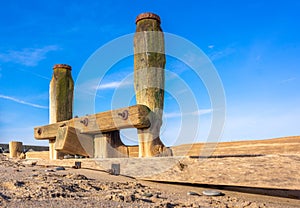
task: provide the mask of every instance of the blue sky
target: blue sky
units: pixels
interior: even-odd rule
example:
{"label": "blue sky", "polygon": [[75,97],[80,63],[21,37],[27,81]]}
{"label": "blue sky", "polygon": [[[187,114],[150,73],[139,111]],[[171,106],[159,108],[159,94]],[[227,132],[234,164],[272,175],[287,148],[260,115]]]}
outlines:
{"label": "blue sky", "polygon": [[[192,42],[208,56],[217,70],[222,81],[226,95],[226,121],[221,141],[260,139],[294,135],[300,135],[300,54],[300,2],[292,0],[264,1],[260,0],[246,1],[223,1],[219,0],[205,1],[171,1],[167,0],[155,1],[81,1],[77,0],[65,1],[12,0],[1,2],[0,15],[0,143],[6,143],[12,140],[19,140],[29,144],[48,144],[45,142],[35,141],[33,137],[33,127],[48,124],[48,90],[52,72],[52,66],[57,63],[65,63],[73,66],[72,74],[75,82],[84,64],[95,51],[108,42],[135,31],[135,18],[139,13],[151,11],[159,15],[162,20],[162,28],[166,32],[178,35]],[[190,87],[199,107],[196,117],[199,121],[199,131],[196,139],[187,133],[184,138],[180,138],[180,143],[188,143],[194,141],[205,141],[210,128],[211,116],[210,98],[205,87],[188,66],[172,57],[167,57],[166,69],[178,76]],[[133,91],[132,79],[133,65],[133,57],[127,57],[112,67],[97,88],[97,95],[95,99],[95,112],[110,110],[116,87],[132,95]],[[180,106],[172,94],[166,92],[165,109],[165,121],[162,131],[162,140],[169,145],[174,144],[181,124]],[[124,141],[134,143],[136,139],[128,139],[136,133],[131,130],[122,132]],[[171,89],[177,84],[168,79],[166,85]],[[122,88],[119,84],[125,76],[128,78]],[[128,104],[134,104],[134,97],[130,96]]]}

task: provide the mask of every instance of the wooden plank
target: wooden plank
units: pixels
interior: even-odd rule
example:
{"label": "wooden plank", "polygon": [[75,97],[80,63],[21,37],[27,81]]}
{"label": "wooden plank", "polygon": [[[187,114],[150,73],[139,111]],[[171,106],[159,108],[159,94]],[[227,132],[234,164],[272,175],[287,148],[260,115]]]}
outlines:
{"label": "wooden plank", "polygon": [[79,129],[80,133],[85,134],[97,134],[105,132],[109,132],[121,129],[128,128],[146,128],[150,126],[150,122],[148,116],[150,112],[149,108],[144,105],[136,105],[128,107],[99,113],[78,118],[74,118],[70,120],[47,125],[34,128],[34,137],[38,140],[55,139],[57,132],[57,128],[65,126],[70,126]]}
{"label": "wooden plank", "polygon": [[49,151],[39,151],[35,152],[26,152],[26,159],[40,159],[49,160]]}
{"label": "wooden plank", "polygon": [[84,135],[78,132],[75,128],[68,126],[63,126],[65,127],[60,127],[58,128],[56,140],[55,145],[55,150],[61,152],[74,155],[80,155],[85,156],[94,157],[94,140],[93,136],[89,135]]}
{"label": "wooden plank", "polygon": [[205,159],[183,157],[159,157],[137,158],[119,158],[97,159],[97,164],[106,170],[110,168],[112,164],[120,164],[121,168],[121,175],[131,176],[135,178],[159,181],[174,182],[179,182],[197,184],[233,186],[239,186],[265,188],[300,190],[299,170],[300,164],[300,155],[266,155],[268,156],[248,157],[209,158]]}
{"label": "wooden plank", "polygon": [[128,150],[129,157],[138,157],[139,155],[139,146],[137,145],[135,146],[127,146]]}

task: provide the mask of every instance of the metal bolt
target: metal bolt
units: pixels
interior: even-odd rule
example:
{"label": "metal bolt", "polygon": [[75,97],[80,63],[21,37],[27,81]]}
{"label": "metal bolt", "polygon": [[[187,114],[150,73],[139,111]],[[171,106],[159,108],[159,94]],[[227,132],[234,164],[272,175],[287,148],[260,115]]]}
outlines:
{"label": "metal bolt", "polygon": [[42,131],[40,127],[37,131],[38,135],[41,135]]}
{"label": "metal bolt", "polygon": [[85,118],[79,122],[81,123],[85,126],[88,126],[88,118]]}
{"label": "metal bolt", "polygon": [[124,110],[122,113],[118,113],[118,117],[119,115],[123,120],[127,120],[128,118],[128,110]]}

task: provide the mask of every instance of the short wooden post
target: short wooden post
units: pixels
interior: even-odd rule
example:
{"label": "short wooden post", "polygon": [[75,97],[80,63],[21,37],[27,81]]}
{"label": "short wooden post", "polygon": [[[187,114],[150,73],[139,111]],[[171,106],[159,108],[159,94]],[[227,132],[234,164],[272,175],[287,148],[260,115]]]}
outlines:
{"label": "short wooden post", "polygon": [[166,149],[159,136],[162,123],[162,117],[164,102],[164,91],[165,73],[164,69],[166,61],[164,51],[164,36],[160,24],[160,18],[156,14],[150,13],[143,13],[136,17],[136,31],[134,39],[134,84],[137,104],[142,104],[148,106],[152,112],[149,116],[150,118],[151,124],[150,128],[142,129],[138,129],[139,149],[139,157],[148,157],[161,155]]}
{"label": "short wooden post", "polygon": [[21,155],[23,151],[23,146],[22,142],[12,141],[10,143],[9,141],[9,146],[10,158],[19,158],[20,154]]}
{"label": "short wooden post", "polygon": [[[49,96],[50,100],[50,124],[55,123],[61,121],[68,120],[72,118],[73,103],[73,97],[74,83],[71,74],[71,66],[64,64],[56,64],[53,68],[53,73],[52,78],[50,84]],[[50,159],[58,159],[64,156],[55,150],[55,139],[51,139],[53,140],[49,140],[49,151]]]}

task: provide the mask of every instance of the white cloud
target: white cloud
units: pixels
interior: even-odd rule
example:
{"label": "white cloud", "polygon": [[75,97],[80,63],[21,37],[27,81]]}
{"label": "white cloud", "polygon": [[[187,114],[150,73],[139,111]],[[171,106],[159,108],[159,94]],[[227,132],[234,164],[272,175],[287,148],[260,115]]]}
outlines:
{"label": "white cloud", "polygon": [[224,48],[219,48],[219,49],[214,46],[216,45],[209,45],[208,48],[212,50],[206,54],[208,55],[208,56],[212,61],[221,59],[230,55],[236,52],[236,48],[235,45],[237,44],[233,43],[229,45]]}
{"label": "white cloud", "polygon": [[22,104],[33,107],[38,108],[45,109],[49,109],[47,108],[49,107],[40,105],[27,102],[16,98],[4,95],[1,95],[0,93],[0,98],[13,101],[17,103]]}
{"label": "white cloud", "polygon": [[103,84],[99,84],[101,85],[97,86],[97,90],[101,90],[114,89],[121,87],[125,87],[134,84],[130,82],[118,81],[112,81],[114,82],[110,82]]}
{"label": "white cloud", "polygon": [[6,53],[0,53],[0,60],[4,62],[11,62],[21,64],[27,66],[35,66],[42,60],[46,58],[46,54],[51,51],[56,51],[60,49],[58,46],[54,45],[50,45],[42,48],[25,48],[19,51],[13,50],[11,50]]}
{"label": "white cloud", "polygon": [[280,81],[280,84],[283,84],[291,82],[296,80],[296,77],[290,77],[292,78],[285,79]]}
{"label": "white cloud", "polygon": [[197,116],[207,114],[213,113],[211,112],[214,110],[210,109],[199,109],[199,110],[192,112],[178,112],[164,113],[164,117],[167,118],[176,118],[184,116]]}
{"label": "white cloud", "polygon": [[213,112],[213,109],[200,109],[197,111],[193,112],[193,115],[200,115],[209,114]]}

